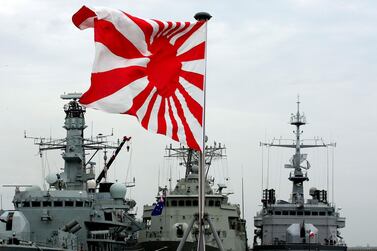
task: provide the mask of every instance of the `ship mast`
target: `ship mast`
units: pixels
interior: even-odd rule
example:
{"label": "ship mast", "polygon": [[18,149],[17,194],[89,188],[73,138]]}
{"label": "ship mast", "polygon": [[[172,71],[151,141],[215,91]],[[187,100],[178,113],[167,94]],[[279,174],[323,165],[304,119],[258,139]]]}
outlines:
{"label": "ship mast", "polygon": [[[178,147],[174,147],[171,145],[165,148],[166,153],[165,158],[177,158],[181,160],[180,165],[183,165],[185,168],[185,179],[198,179],[198,169],[200,158],[199,152],[181,145]],[[205,158],[205,168],[204,172],[205,176],[205,179],[207,179],[208,173],[213,160],[224,158],[227,157],[225,153],[226,149],[225,145],[220,143],[214,142],[213,145],[206,145]]]}
{"label": "ship mast", "polygon": [[[292,203],[296,203],[303,204],[304,202],[304,195],[303,182],[309,180],[305,171],[305,175],[302,170],[301,163],[306,159],[306,155],[301,155],[301,143],[300,136],[304,132],[300,130],[300,126],[304,125],[306,124],[306,120],[305,116],[300,114],[300,102],[298,97],[297,104],[297,111],[296,115],[292,115],[290,124],[296,126],[296,130],[295,132],[296,136],[295,149],[296,147],[295,153],[292,160],[292,165],[294,169],[293,175],[294,176],[290,175],[289,180],[293,182],[292,195]],[[309,165],[306,167],[309,168]]]}
{"label": "ship mast", "polygon": [[[26,136],[26,131],[24,137],[33,139],[35,144],[39,146],[39,153],[42,158],[42,152],[49,150],[54,150],[59,149],[63,150],[62,156],[65,163],[63,173],[57,175],[60,180],[64,183],[64,189],[69,190],[85,190],[87,181],[95,178],[93,169],[95,163],[91,161],[98,151],[105,149],[117,149],[120,144],[110,144],[106,139],[106,137],[111,135],[104,136],[101,134],[95,138],[84,138],[84,131],[87,126],[85,124],[85,107],[79,104],[78,100],[80,99],[82,93],[69,93],[69,94],[60,95],[63,100],[69,100],[69,102],[64,105],[64,111],[66,115],[63,128],[66,129],[66,137],[62,139],[50,139]],[[87,150],[95,151],[88,161],[86,163],[85,152]],[[88,164],[90,167],[90,171],[86,172]]]}
{"label": "ship mast", "polygon": [[65,177],[65,182],[68,188],[79,190],[84,188],[82,186],[83,182],[83,178],[85,171],[85,154],[83,145],[84,143],[84,129],[86,128],[84,115],[86,111],[84,107],[79,104],[77,100],[79,96],[72,97],[70,96],[62,95],[61,98],[66,100],[67,99],[72,99],[68,104],[64,105],[64,112],[66,113],[65,122],[63,128],[65,128],[67,132],[66,139],[66,143],[65,150],[63,154],[63,158],[65,161],[64,171]]}
{"label": "ship mast", "polygon": [[289,168],[294,169],[290,174],[289,179],[293,184],[291,198],[291,203],[304,205],[304,188],[303,183],[309,180],[307,172],[302,169],[307,170],[311,167],[307,159],[307,154],[302,154],[301,151],[302,148],[307,148],[322,147],[335,146],[335,143],[325,144],[322,139],[314,139],[314,144],[303,144],[304,140],[300,138],[303,132],[300,127],[306,124],[306,119],[305,115],[300,113],[300,101],[298,96],[297,101],[297,110],[296,114],[291,114],[290,124],[296,127],[296,130],[294,131],[295,137],[292,144],[281,144],[282,139],[279,139],[277,144],[276,142],[277,140],[273,139],[272,143],[261,143],[261,146],[276,147],[280,147],[295,148],[295,153],[290,160],[290,164],[286,164],[284,168]]}

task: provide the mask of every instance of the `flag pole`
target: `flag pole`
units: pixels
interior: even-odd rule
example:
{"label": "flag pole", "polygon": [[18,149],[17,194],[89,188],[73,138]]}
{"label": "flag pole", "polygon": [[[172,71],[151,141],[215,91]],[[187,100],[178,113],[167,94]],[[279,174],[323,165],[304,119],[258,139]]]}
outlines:
{"label": "flag pole", "polygon": [[[202,133],[203,131],[202,138],[202,150],[200,154],[199,179],[198,208],[198,217],[199,235],[197,249],[199,251],[205,251],[205,231],[204,227],[205,217],[205,144],[206,140],[205,129],[206,100],[206,60],[205,62],[205,70],[203,86],[203,108]],[[208,13],[204,12],[200,12],[195,14],[194,18],[198,21],[202,21],[207,22],[212,16]],[[207,26],[205,32],[205,41],[206,39],[205,48],[205,59],[207,59]]]}

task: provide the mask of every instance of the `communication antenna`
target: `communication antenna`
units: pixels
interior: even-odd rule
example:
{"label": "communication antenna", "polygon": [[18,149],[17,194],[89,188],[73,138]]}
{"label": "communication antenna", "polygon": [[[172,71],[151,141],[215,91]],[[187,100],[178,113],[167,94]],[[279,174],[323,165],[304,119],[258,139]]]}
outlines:
{"label": "communication antenna", "polygon": [[334,154],[335,148],[333,148],[332,151],[332,202],[333,206],[335,202],[334,196],[335,192],[334,194],[334,186],[335,188],[334,184],[335,180],[334,174],[335,176],[335,169]]}
{"label": "communication antenna", "polygon": [[267,178],[266,183],[266,187],[268,190],[269,186],[269,177],[270,179],[269,175],[270,161],[270,148],[271,147],[267,146],[267,170],[266,177],[267,175],[266,180]]}
{"label": "communication antenna", "polygon": [[261,151],[261,177],[262,175],[261,184],[261,191],[263,194],[264,184],[264,148],[261,142],[260,141]]}
{"label": "communication antenna", "polygon": [[245,219],[244,204],[244,179],[243,170],[243,166],[242,168],[242,172],[241,176],[242,176],[241,182],[242,188],[242,219]]}
{"label": "communication antenna", "polygon": [[327,177],[326,183],[327,181],[326,188],[327,186],[327,191],[329,191],[329,176],[330,178],[329,174],[330,175],[329,171],[330,173],[329,166],[329,150],[330,149],[326,148],[326,167],[327,175],[326,179]]}

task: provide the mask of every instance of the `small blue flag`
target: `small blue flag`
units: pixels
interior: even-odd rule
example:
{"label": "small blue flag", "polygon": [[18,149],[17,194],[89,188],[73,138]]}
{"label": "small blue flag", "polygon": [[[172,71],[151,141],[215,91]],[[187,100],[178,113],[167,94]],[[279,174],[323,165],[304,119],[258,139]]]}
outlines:
{"label": "small blue flag", "polygon": [[159,200],[155,206],[155,207],[152,212],[151,214],[152,216],[156,216],[161,215],[164,207],[164,200],[162,196],[161,196]]}

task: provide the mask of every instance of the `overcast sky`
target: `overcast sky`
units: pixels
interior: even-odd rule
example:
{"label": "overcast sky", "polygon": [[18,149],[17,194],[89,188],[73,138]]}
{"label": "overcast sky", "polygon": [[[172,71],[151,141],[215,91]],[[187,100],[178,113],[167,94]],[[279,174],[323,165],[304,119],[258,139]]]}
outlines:
{"label": "overcast sky", "polygon": [[[329,190],[330,200],[334,192],[336,206],[342,208],[341,214],[346,217],[346,228],[341,231],[348,245],[377,245],[375,230],[377,223],[377,168],[375,159],[377,135],[377,5],[376,1],[341,0],[231,1],[206,0],[174,1],[152,0],[96,1],[0,0],[0,141],[2,146],[0,153],[1,167],[0,184],[42,184],[40,160],[33,142],[22,137],[25,129],[31,136],[64,137],[65,133],[62,127],[64,121],[63,102],[59,97],[61,93],[74,91],[83,92],[88,89],[94,51],[93,30],[79,31],[71,22],[71,16],[83,5],[119,8],[139,17],[179,21],[193,21],[192,16],[199,11],[207,11],[213,16],[208,27],[207,102],[207,133],[209,139],[226,143],[228,158],[213,167],[212,173],[220,184],[229,175],[229,187],[235,194],[230,197],[232,202],[241,203],[241,179],[242,169],[245,182],[245,203],[247,226],[252,241],[253,217],[260,208],[262,173],[262,151],[258,142],[278,137],[291,138],[293,128],[288,124],[290,112],[295,112],[297,93],[301,96],[302,106],[309,124],[304,127],[304,138],[322,137],[328,142],[338,142],[334,154],[334,191]],[[163,159],[165,145],[170,143],[170,139],[144,131],[135,118],[87,110],[87,134],[110,133],[112,127],[117,137],[133,136],[131,153],[122,152],[109,176],[123,182],[128,168],[131,176],[136,178],[136,186],[128,195],[137,201],[139,216],[145,203],[153,203],[158,184],[167,184],[170,167],[175,178],[184,173],[174,162]],[[265,175],[269,164],[269,188],[275,188],[280,199],[288,200],[292,184],[287,179],[290,171],[283,168],[293,152],[286,149],[270,149],[269,160],[265,148],[263,166]],[[332,150],[318,150],[308,151],[312,167],[309,171],[310,181],[305,185],[306,193],[311,186],[327,189],[327,162],[331,172]],[[47,154],[46,168],[55,173],[64,166],[59,152]],[[0,187],[4,208],[10,208],[14,189]],[[97,164],[101,166],[101,159],[97,158]]]}

